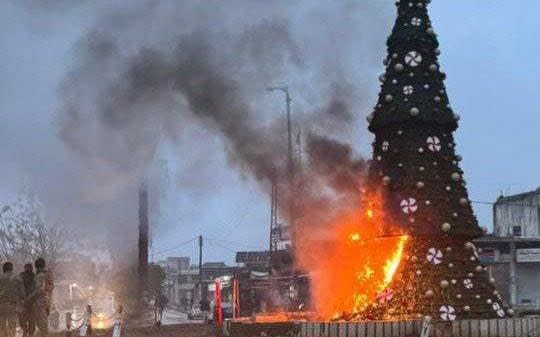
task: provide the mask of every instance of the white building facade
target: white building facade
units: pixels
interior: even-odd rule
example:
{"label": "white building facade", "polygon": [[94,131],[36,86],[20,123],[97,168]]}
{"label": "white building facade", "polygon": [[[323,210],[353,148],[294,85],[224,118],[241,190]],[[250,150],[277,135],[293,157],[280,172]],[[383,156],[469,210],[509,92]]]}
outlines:
{"label": "white building facade", "polygon": [[481,259],[489,268],[490,272],[495,279],[499,290],[503,293],[507,303],[518,311],[540,313],[540,188],[533,191],[509,196],[500,196],[493,205],[494,233],[476,240],[478,247],[482,248]]}

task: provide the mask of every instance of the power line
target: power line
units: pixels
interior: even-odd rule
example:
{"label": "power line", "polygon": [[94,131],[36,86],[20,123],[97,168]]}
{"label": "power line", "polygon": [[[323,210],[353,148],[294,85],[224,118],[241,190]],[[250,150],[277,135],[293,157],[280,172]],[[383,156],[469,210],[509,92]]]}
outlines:
{"label": "power line", "polygon": [[471,200],[472,203],[479,204],[489,205],[493,205],[496,203],[492,202],[484,201]]}
{"label": "power line", "polygon": [[258,250],[263,249],[263,248],[256,245],[247,244],[243,242],[237,241],[232,241],[221,239],[216,238],[214,237],[210,237],[206,236],[206,239],[209,241],[225,243],[231,245],[235,246],[239,246],[250,249]]}
{"label": "power line", "polygon": [[227,250],[235,253],[236,252],[235,249],[219,244],[215,242],[208,242],[209,241],[207,238],[207,241],[208,245]]}
{"label": "power line", "polygon": [[156,256],[162,255],[171,251],[177,250],[178,249],[187,244],[194,242],[198,237],[199,236],[196,236],[189,240],[181,243],[177,246],[167,249],[160,251],[155,253]]}

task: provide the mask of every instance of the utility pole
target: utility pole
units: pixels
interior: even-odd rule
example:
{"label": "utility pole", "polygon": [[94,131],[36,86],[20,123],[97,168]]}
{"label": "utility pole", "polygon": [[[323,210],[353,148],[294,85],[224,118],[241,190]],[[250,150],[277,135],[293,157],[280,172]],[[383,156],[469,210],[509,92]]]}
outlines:
{"label": "utility pole", "polygon": [[203,289],[202,291],[203,283],[202,263],[202,253],[203,243],[203,239],[202,235],[199,235],[198,239],[199,245],[199,293],[200,301],[202,301],[203,297]]}
{"label": "utility pole", "polygon": [[139,229],[138,252],[138,267],[139,285],[141,291],[146,290],[148,274],[148,257],[149,235],[148,197],[148,190],[146,185],[144,182],[140,185],[139,192]]}
{"label": "utility pole", "polygon": [[294,247],[295,234],[294,232],[295,216],[294,207],[295,197],[295,193],[294,178],[295,174],[294,169],[293,152],[292,137],[291,106],[292,99],[291,99],[288,86],[283,86],[279,87],[270,87],[266,89],[269,91],[282,91],[285,95],[286,108],[287,128],[287,138],[288,142],[287,147],[287,174],[289,189],[289,200],[288,204],[289,208],[289,215],[288,213],[289,221],[289,229],[292,237],[291,241]]}
{"label": "utility pole", "polygon": [[273,263],[275,260],[275,254],[278,249],[278,244],[280,237],[280,226],[278,222],[278,206],[277,208],[278,189],[276,176],[276,172],[274,170],[271,183],[271,201],[270,224],[270,230],[269,261],[269,271],[271,276],[273,272]]}

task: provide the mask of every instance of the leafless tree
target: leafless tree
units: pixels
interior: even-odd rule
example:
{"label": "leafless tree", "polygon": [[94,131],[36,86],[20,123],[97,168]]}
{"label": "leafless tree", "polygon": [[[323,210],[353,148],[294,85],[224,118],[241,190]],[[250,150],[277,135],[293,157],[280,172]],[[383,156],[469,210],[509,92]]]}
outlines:
{"label": "leafless tree", "polygon": [[32,261],[39,257],[45,258],[48,263],[52,268],[67,248],[66,228],[58,224],[50,224],[46,222],[42,206],[36,198],[30,195],[25,195],[17,198],[15,202],[3,207],[0,216],[0,257],[5,260],[10,260],[17,264],[20,264]]}

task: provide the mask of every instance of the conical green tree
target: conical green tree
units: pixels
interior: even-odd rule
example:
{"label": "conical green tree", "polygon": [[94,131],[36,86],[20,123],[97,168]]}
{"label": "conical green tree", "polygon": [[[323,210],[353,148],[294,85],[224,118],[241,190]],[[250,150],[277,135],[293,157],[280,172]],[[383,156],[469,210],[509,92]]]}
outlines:
{"label": "conical green tree", "polygon": [[502,300],[486,270],[479,262],[478,251],[471,241],[482,234],[472,210],[461,168],[459,164],[461,158],[456,155],[453,133],[458,125],[459,116],[451,109],[444,84],[445,74],[440,70],[438,42],[426,9],[429,0],[404,0],[396,2],[398,17],[390,37],[387,42],[388,56],[384,62],[387,71],[381,77],[381,92],[373,114],[368,117],[370,131],[374,133],[373,158],[369,173],[371,181],[380,187],[388,214],[387,222],[410,235],[404,258],[395,279],[380,300],[385,312],[397,316],[417,317],[427,315],[444,320],[505,317],[508,313],[502,305]]}

